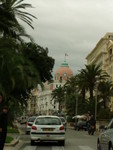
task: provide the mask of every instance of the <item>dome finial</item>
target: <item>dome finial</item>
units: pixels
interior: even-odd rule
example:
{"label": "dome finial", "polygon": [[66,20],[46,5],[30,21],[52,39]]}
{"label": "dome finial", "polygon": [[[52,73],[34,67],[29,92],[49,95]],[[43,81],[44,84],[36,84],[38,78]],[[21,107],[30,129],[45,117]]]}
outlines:
{"label": "dome finial", "polygon": [[61,63],[61,67],[69,67],[68,63],[66,61],[65,59],[63,63]]}
{"label": "dome finial", "polygon": [[66,61],[66,58],[68,55],[66,52],[65,55],[64,61]]}

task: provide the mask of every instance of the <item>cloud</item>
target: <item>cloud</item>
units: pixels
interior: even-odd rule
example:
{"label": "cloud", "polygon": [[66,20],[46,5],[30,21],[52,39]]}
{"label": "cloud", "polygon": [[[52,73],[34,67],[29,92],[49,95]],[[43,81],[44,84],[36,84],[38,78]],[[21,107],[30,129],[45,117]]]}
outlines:
{"label": "cloud", "polygon": [[34,38],[35,42],[44,47],[48,47],[49,49],[49,55],[53,57],[55,59],[55,63],[54,72],[56,68],[60,66],[60,65],[64,59],[64,53],[68,53],[69,57],[67,58],[70,68],[72,68],[74,73],[83,68],[86,63],[86,59],[85,59],[89,52],[94,48],[96,44],[100,39],[102,37],[107,33],[105,32],[112,32],[113,30],[113,11],[112,7],[113,5],[113,1],[111,0],[77,0],[26,0],[27,3],[30,3],[35,7],[27,10],[34,15],[39,19],[35,20],[33,24],[35,28],[34,30],[30,29],[27,25],[24,24],[25,27],[29,35],[30,34]]}

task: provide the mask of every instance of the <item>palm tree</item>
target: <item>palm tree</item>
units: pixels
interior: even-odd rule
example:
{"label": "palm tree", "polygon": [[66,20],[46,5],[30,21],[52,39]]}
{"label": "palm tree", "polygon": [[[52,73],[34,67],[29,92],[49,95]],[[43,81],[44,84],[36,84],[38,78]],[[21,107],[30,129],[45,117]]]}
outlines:
{"label": "palm tree", "polygon": [[86,68],[81,70],[80,73],[84,76],[84,80],[86,87],[88,90],[90,94],[90,101],[93,100],[94,96],[93,97],[93,93],[96,83],[96,76],[100,77],[99,78],[99,80],[103,80],[107,78],[108,76],[108,74],[104,71],[101,69],[99,65],[92,64],[90,65],[86,65]]}
{"label": "palm tree", "polygon": [[77,76],[77,84],[79,88],[80,95],[82,96],[82,101],[81,99],[82,103],[85,103],[85,99],[86,101],[85,97],[87,89],[87,83],[85,78],[85,74],[82,72],[80,72]]}
{"label": "palm tree", "polygon": [[99,98],[102,99],[102,102],[105,109],[107,108],[107,103],[111,101],[110,100],[111,96],[113,96],[113,86],[112,82],[108,81],[103,81],[99,83],[99,88],[98,86],[99,94]]}
{"label": "palm tree", "polygon": [[54,101],[59,103],[59,109],[61,112],[61,105],[65,100],[65,96],[63,87],[60,86],[58,87],[52,91],[52,98]]}
{"label": "palm tree", "polygon": [[89,111],[89,104],[87,100],[85,98],[85,93],[87,89],[85,88],[88,86],[86,86],[84,74],[80,73],[78,74],[67,80],[67,81],[64,86],[65,91],[67,92],[66,105],[67,112],[70,114],[73,113],[71,114],[75,114],[76,108],[76,102],[78,96],[78,113],[82,114],[83,113],[87,112],[88,109]]}
{"label": "palm tree", "polygon": [[66,82],[64,86],[64,88],[68,95],[72,93],[76,93],[76,90],[77,80],[76,76],[72,76],[74,77],[69,78]]}
{"label": "palm tree", "polygon": [[0,93],[1,91],[4,95],[4,97],[13,95],[15,97],[17,93],[15,92],[18,92],[18,95],[25,92],[27,90],[25,89],[30,89],[37,85],[37,83],[41,83],[41,82],[40,78],[39,73],[35,67],[27,58],[22,55],[21,50],[20,52],[18,51],[19,45],[14,39],[10,39],[6,40],[5,38],[5,40],[1,38],[0,41],[0,77]]}
{"label": "palm tree", "polygon": [[26,23],[32,28],[33,28],[32,23],[32,18],[36,18],[36,17],[28,13],[21,10],[21,9],[25,9],[30,7],[30,8],[32,7],[31,4],[27,4],[22,2],[25,0],[1,0],[0,5],[0,29],[1,35],[2,33],[5,37],[7,36],[16,37],[20,37],[18,36],[23,34],[27,36],[27,34],[26,34],[24,29],[19,23],[16,17],[20,18],[20,19]]}

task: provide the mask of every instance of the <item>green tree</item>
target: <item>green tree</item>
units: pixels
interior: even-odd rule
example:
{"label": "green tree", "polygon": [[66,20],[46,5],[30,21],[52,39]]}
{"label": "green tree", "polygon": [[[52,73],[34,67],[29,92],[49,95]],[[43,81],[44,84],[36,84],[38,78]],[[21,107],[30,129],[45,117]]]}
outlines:
{"label": "green tree", "polygon": [[28,43],[24,43],[23,46],[23,54],[35,67],[38,71],[42,82],[45,82],[49,80],[52,80],[52,71],[54,64],[54,59],[52,57],[48,56],[48,48],[45,48],[45,49],[37,44],[35,43],[30,42]]}
{"label": "green tree", "polygon": [[77,74],[77,85],[79,88],[79,92],[81,96],[81,102],[84,103],[85,103],[86,99],[85,97],[86,97],[87,86],[85,85],[87,85],[85,77],[85,74],[83,72],[79,72],[81,73]]}
{"label": "green tree", "polygon": [[64,88],[67,94],[66,101],[67,99],[66,104],[66,109],[68,114],[70,115],[74,114],[72,115],[75,115],[76,109],[76,101],[78,98],[78,106],[77,110],[78,114],[81,114],[86,113],[89,108],[89,104],[87,100],[84,98],[83,98],[85,94],[84,91],[85,93],[85,89],[83,92],[83,90],[85,86],[84,78],[83,78],[81,74],[78,74],[68,79],[64,86]]}
{"label": "green tree", "polygon": [[20,92],[20,93],[24,92],[23,93],[28,89],[33,88],[33,86],[35,86],[41,81],[39,75],[38,71],[37,70],[30,61],[26,58],[25,58],[21,52],[22,51],[18,51],[19,46],[20,45],[13,40],[15,39],[7,39],[9,40],[0,39],[0,73],[1,71],[0,77],[1,89],[3,89],[5,96],[3,97],[6,97],[10,95],[11,94],[15,94],[16,96],[17,92],[16,91]]}
{"label": "green tree", "polygon": [[[31,60],[31,56],[30,59],[27,54],[27,50],[25,51],[24,52],[23,48],[16,40],[7,38],[1,38],[0,41],[0,73],[1,71],[0,78],[0,93],[2,94],[4,102],[5,103],[12,107],[15,103],[15,107],[11,108],[13,109],[11,110],[16,109],[16,106],[20,106],[24,109],[27,104],[27,97],[30,90],[38,86],[37,85],[37,84],[41,84],[42,86],[42,82],[48,79],[51,79],[52,75],[51,72],[48,66],[48,71],[47,68],[47,64],[42,63],[43,64],[42,68],[46,67],[46,73],[49,74],[49,78],[46,74],[41,74],[40,70],[36,65],[36,64],[41,65],[41,62],[42,61],[47,60],[49,60],[49,61],[48,65],[52,63],[51,67],[52,66],[54,61],[52,58],[50,60],[48,55],[48,54],[44,55],[44,47],[41,53],[41,49],[40,48],[40,53],[38,53],[39,51],[35,49],[35,51],[33,51],[33,55],[37,56],[38,55],[38,58],[33,58],[35,60]],[[39,62],[39,58],[43,58],[42,57],[44,58]],[[40,76],[43,75],[43,78]]]}
{"label": "green tree", "polygon": [[53,98],[54,102],[58,102],[59,104],[59,110],[62,111],[61,108],[61,104],[64,103],[65,99],[64,88],[60,86],[58,87],[52,91],[52,100]]}
{"label": "green tree", "polygon": [[24,28],[20,24],[17,19],[17,17],[26,23],[32,28],[33,28],[32,23],[32,18],[36,18],[35,16],[31,15],[31,14],[24,11],[22,11],[22,9],[25,10],[26,8],[30,8],[33,6],[30,4],[23,3],[23,0],[1,0],[0,3],[0,29],[1,35],[7,36],[9,37],[20,38],[20,36],[28,36],[25,32]]}
{"label": "green tree", "polygon": [[67,94],[66,101],[66,111],[68,115],[72,117],[75,116],[76,108],[75,110],[76,106],[76,95],[72,94],[68,95]]}
{"label": "green tree", "polygon": [[104,106],[104,110],[105,109],[109,108],[107,106],[110,101],[111,97],[112,95],[113,97],[113,85],[111,81],[104,81],[100,82],[98,87],[99,93],[99,99],[103,99],[102,100],[101,106],[102,104]]}
{"label": "green tree", "polygon": [[108,76],[108,74],[104,71],[101,69],[99,65],[92,64],[90,65],[86,65],[86,68],[81,70],[80,73],[83,74],[85,80],[84,81],[87,89],[88,89],[90,96],[90,101],[94,99],[94,94],[93,93],[95,88],[96,82],[96,76],[100,77],[99,78],[99,80],[103,80],[107,78]]}

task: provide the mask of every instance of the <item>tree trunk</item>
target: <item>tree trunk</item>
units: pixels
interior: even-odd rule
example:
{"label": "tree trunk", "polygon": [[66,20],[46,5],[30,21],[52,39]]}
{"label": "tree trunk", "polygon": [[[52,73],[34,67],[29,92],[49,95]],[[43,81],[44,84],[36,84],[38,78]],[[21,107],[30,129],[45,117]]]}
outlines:
{"label": "tree trunk", "polygon": [[93,88],[90,88],[90,102],[93,98]]}
{"label": "tree trunk", "polygon": [[107,108],[106,105],[106,99],[107,98],[103,97],[103,103],[105,110]]}
{"label": "tree trunk", "polygon": [[82,103],[86,102],[85,101],[85,89],[82,89],[82,93],[81,91],[82,97]]}

